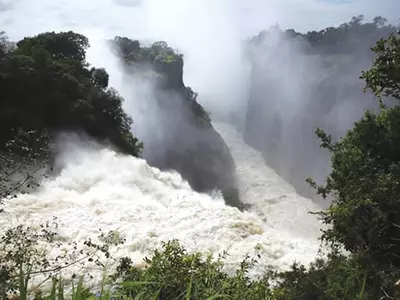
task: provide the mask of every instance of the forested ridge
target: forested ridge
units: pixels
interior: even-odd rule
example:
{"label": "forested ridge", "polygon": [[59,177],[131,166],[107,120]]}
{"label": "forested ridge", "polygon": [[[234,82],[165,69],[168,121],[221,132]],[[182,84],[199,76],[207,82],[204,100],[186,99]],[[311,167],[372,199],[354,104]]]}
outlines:
{"label": "forested ridge", "polygon": [[[121,259],[116,273],[104,278],[103,288],[99,291],[85,287],[85,278],[76,274],[73,279],[73,299],[234,299],[309,300],[400,299],[400,198],[400,86],[400,37],[395,28],[389,27],[392,31],[373,44],[373,54],[369,66],[359,73],[367,91],[372,94],[377,104],[375,110],[365,112],[342,137],[336,138],[327,131],[317,128],[316,132],[322,150],[331,153],[331,169],[323,182],[309,178],[308,183],[323,197],[330,195],[333,199],[331,205],[318,214],[329,228],[323,230],[321,240],[328,246],[330,253],[326,258],[317,260],[310,267],[294,264],[288,272],[277,272],[267,269],[257,280],[251,280],[249,272],[259,258],[247,257],[233,275],[224,273],[224,254],[218,261],[198,253],[190,254],[174,240],[166,243],[145,260],[145,267],[134,266],[129,258]],[[60,119],[42,112],[42,119],[29,118],[29,105],[37,104],[41,109],[47,99],[40,88],[50,80],[48,71],[57,81],[51,81],[51,91],[60,97],[60,105],[66,112],[71,109],[69,100],[87,96],[86,100],[76,102],[84,104],[81,121],[86,125],[88,114],[93,113],[94,123],[97,117],[111,123],[110,117],[103,115],[107,109],[99,109],[92,93],[110,96],[100,104],[109,103],[111,111],[124,113],[120,109],[121,97],[117,100],[109,95],[116,95],[106,89],[107,76],[105,70],[82,68],[83,51],[69,48],[67,43],[55,50],[52,43],[57,34],[47,33],[38,40],[25,39],[15,50],[10,49],[3,39],[0,66],[1,73],[0,92],[7,91],[4,103],[10,106],[11,98],[24,118],[14,120],[8,115],[2,116],[7,135],[12,138],[11,130],[22,127],[37,131],[66,127],[71,128],[78,126],[96,137],[115,139],[123,146],[128,145],[125,151],[135,154],[139,143],[124,130],[129,123],[122,114],[114,123],[113,131],[93,132],[87,127],[74,123],[59,111],[56,105],[49,105]],[[101,233],[102,245],[86,240],[84,246],[95,250],[95,255],[87,255],[77,247],[73,256],[59,256],[52,262],[46,252],[39,251],[42,241],[57,243],[59,239],[53,229],[51,222],[38,229],[21,226],[9,229],[0,239],[0,295],[5,299],[8,292],[16,292],[12,299],[28,299],[29,294],[36,299],[65,299],[66,280],[61,277],[63,270],[72,264],[84,261],[95,261],[101,268],[110,257],[109,246],[125,242],[115,233]],[[31,276],[42,272],[53,284],[53,289],[47,293],[36,289],[27,289]],[[36,102],[23,101],[24,90],[12,83],[11,78],[23,85],[33,95]],[[69,38],[86,40],[73,33],[65,33]],[[39,152],[44,149],[29,143],[33,150]],[[24,83],[29,79],[35,80],[33,84]],[[10,143],[18,148],[17,139]]]}

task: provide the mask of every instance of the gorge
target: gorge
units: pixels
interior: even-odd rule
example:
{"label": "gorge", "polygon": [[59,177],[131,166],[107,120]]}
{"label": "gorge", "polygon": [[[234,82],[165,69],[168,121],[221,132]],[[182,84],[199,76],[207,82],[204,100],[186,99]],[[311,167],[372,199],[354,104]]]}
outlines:
{"label": "gorge", "polygon": [[[399,29],[381,16],[366,22],[363,16],[354,17],[345,23],[304,33],[265,24],[250,34],[241,32],[227,1],[177,1],[170,5],[158,0],[138,1],[94,1],[62,0],[37,2],[22,0],[0,4],[0,29],[5,31],[0,37],[0,106],[1,178],[7,179],[9,164],[19,170],[17,157],[33,152],[46,162],[50,151],[51,171],[31,193],[8,192],[6,179],[0,186],[2,205],[0,224],[2,230],[21,224],[37,231],[41,224],[57,220],[57,243],[48,245],[49,257],[72,256],[77,245],[87,240],[100,242],[99,230],[112,232],[112,238],[123,243],[112,242],[109,249],[112,258],[105,268],[111,273],[117,271],[120,258],[129,257],[134,265],[141,268],[144,258],[170,240],[177,239],[190,253],[199,252],[217,257],[227,251],[223,270],[234,275],[247,255],[259,257],[251,271],[251,277],[256,278],[267,269],[287,272],[295,261],[308,266],[326,253],[319,253],[321,232],[327,228],[315,213],[329,206],[331,200],[322,200],[305,180],[309,175],[321,184],[331,172],[331,154],[323,149],[313,131],[319,126],[331,134],[334,141],[340,140],[368,108],[376,112],[381,108],[373,94],[363,92],[364,82],[359,79],[360,73],[369,67],[374,56],[370,49],[379,38],[385,38]],[[97,289],[104,273],[95,260],[83,265],[76,264],[62,272],[66,279],[79,274],[89,275],[85,285]],[[17,130],[22,128],[29,133],[21,136],[32,142],[29,146],[19,145]],[[8,157],[9,146],[15,143],[23,150]],[[39,285],[44,277],[40,274],[31,281]],[[37,132],[41,135],[30,140],[29,134]],[[42,137],[46,139],[46,148],[39,142]],[[389,107],[394,105],[394,99],[388,98]],[[45,287],[52,288],[50,279]]]}

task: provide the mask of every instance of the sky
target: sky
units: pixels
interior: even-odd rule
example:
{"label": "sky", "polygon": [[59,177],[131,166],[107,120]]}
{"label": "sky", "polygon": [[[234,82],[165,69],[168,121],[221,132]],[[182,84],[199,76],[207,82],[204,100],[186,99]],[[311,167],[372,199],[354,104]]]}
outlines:
{"label": "sky", "polygon": [[293,29],[300,31],[316,30],[341,24],[350,20],[352,16],[364,14],[367,21],[376,16],[385,16],[391,23],[398,24],[396,12],[400,12],[400,0],[0,0],[0,30],[5,31],[11,40],[17,41],[25,37],[48,31],[61,31],[72,30],[88,36],[92,46],[88,53],[88,59],[91,64],[106,67],[109,72],[113,67],[108,65],[109,61],[103,58],[107,55],[100,51],[105,40],[118,35],[140,40],[163,40],[176,49],[185,56],[184,75],[185,82],[201,95],[201,103],[211,109],[218,110],[213,99],[230,98],[232,103],[239,103],[244,96],[247,81],[242,78],[249,71],[243,58],[243,41],[278,23],[282,29]]}
{"label": "sky", "polygon": [[[229,106],[236,105],[242,109],[238,103],[245,97],[247,80],[242,78],[248,76],[248,66],[244,58],[243,41],[278,23],[282,29],[294,29],[298,31],[316,30],[338,25],[350,20],[352,16],[364,14],[367,21],[376,16],[385,16],[391,23],[398,24],[396,12],[400,12],[400,0],[0,0],[0,30],[6,31],[11,40],[17,41],[22,38],[47,31],[61,31],[72,30],[88,36],[92,46],[89,50],[87,59],[92,65],[105,67],[110,72],[113,67],[102,52],[104,41],[117,35],[140,40],[163,40],[176,49],[185,56],[184,81],[201,95],[200,102],[212,111],[220,111],[219,105],[226,107],[228,103],[221,103],[213,99],[230,99]],[[119,72],[114,72],[111,78],[118,76]]]}
{"label": "sky", "polygon": [[[400,0],[247,0],[243,1],[237,0],[237,13],[244,28],[249,32],[259,29],[266,26],[274,20],[284,28],[294,28],[299,31],[305,31],[315,29],[319,29],[334,25],[338,25],[351,19],[352,16],[364,14],[366,19],[370,20],[380,15],[385,17],[393,23],[398,23],[400,7]],[[268,16],[268,19],[264,16]]]}
{"label": "sky", "polygon": [[[200,10],[210,14],[212,21],[212,15],[220,17],[220,13],[215,13],[216,10],[229,12],[223,16],[228,16],[226,21],[237,26],[237,32],[247,36],[255,35],[261,30],[277,23],[283,28],[294,28],[299,31],[305,31],[340,24],[347,21],[354,15],[364,14],[368,21],[378,15],[384,16],[392,23],[398,23],[400,7],[400,0],[94,0],[0,0],[0,29],[8,32],[11,37],[19,38],[27,34],[34,34],[40,31],[65,27],[73,27],[85,21],[94,27],[102,26],[102,23],[115,24],[116,30],[122,21],[127,28],[135,27],[138,33],[145,22],[157,22],[157,18],[162,14],[170,14],[172,19],[184,20],[194,18],[198,15],[203,17],[205,15],[196,13]],[[113,26],[109,26],[109,30],[113,31]],[[197,22],[204,21],[197,18]],[[159,12],[154,12],[156,7]],[[155,31],[160,32],[159,27]],[[137,9],[138,7],[147,9]],[[161,16],[164,20],[166,16]]]}

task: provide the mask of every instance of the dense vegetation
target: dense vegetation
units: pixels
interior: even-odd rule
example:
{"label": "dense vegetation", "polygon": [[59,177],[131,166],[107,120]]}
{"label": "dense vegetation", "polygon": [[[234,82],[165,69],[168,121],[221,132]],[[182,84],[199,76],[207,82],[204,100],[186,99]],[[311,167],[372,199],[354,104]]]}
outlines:
{"label": "dense vegetation", "polygon": [[[400,36],[395,33],[379,41],[373,49],[376,54],[372,67],[360,76],[366,81],[366,88],[374,93],[380,104],[378,112],[368,112],[341,138],[335,143],[332,137],[320,129],[316,131],[321,143],[332,155],[332,170],[321,187],[311,179],[307,180],[322,196],[332,195],[333,201],[329,208],[319,213],[322,219],[329,227],[322,233],[322,240],[331,246],[331,252],[326,259],[318,260],[309,268],[296,264],[287,272],[275,272],[268,270],[257,280],[250,280],[248,271],[258,262],[247,257],[233,275],[223,273],[223,257],[216,261],[197,253],[189,254],[175,240],[166,243],[150,257],[145,259],[145,266],[135,267],[128,257],[121,259],[115,274],[104,279],[103,286],[99,291],[85,288],[85,279],[81,277],[73,282],[73,299],[202,299],[339,300],[400,299],[400,261],[398,256],[400,247],[400,105],[385,106],[386,97],[391,96],[397,99],[400,94]],[[78,245],[74,248],[78,256],[58,256],[55,261],[50,261],[42,248],[37,248],[43,240],[52,242],[59,241],[49,222],[38,231],[21,226],[8,230],[0,241],[0,292],[3,296],[9,289],[19,291],[19,299],[27,299],[28,281],[35,275],[42,273],[47,280],[53,280],[53,288],[47,295],[35,290],[35,299],[64,299],[66,284],[59,276],[64,268],[84,260],[102,266],[102,259],[109,259],[109,247],[123,242],[115,233],[101,234],[100,244],[85,240],[85,245],[95,251],[89,253],[81,252]]]}
{"label": "dense vegetation", "polygon": [[99,140],[108,140],[122,151],[137,156],[140,150],[140,145],[137,139],[133,137],[130,131],[132,120],[122,109],[122,99],[115,89],[108,88],[108,74],[104,69],[90,67],[85,60],[85,53],[89,43],[87,38],[74,32],[66,32],[60,33],[48,32],[33,37],[25,38],[14,45],[8,42],[4,34],[1,35],[0,66],[0,91],[1,95],[0,110],[0,144],[2,148],[6,141],[13,139],[15,129],[22,129],[26,131],[36,131],[38,135],[45,131],[52,136],[61,130],[77,130],[82,131]]}
{"label": "dense vegetation", "polygon": [[358,78],[361,71],[369,66],[374,54],[370,49],[381,37],[386,38],[397,29],[380,16],[369,22],[364,21],[363,16],[356,16],[346,23],[316,31],[301,33],[294,30],[283,30],[278,27],[262,32],[250,41],[250,56],[253,62],[250,94],[244,136],[246,142],[264,152],[267,164],[272,167],[304,196],[311,197],[316,195],[303,180],[310,175],[320,180],[326,177],[329,171],[329,154],[319,151],[318,140],[310,133],[316,127],[324,128],[336,139],[342,136],[353,126],[353,122],[362,117],[364,109],[379,110],[378,105],[371,92],[363,93],[363,81]]}

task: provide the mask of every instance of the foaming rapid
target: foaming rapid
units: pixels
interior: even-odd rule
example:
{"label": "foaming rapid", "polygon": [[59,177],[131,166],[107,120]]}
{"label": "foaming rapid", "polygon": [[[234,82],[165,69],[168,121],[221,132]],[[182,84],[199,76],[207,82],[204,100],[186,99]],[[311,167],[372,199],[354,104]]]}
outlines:
{"label": "foaming rapid", "polygon": [[236,164],[241,199],[245,202],[251,205],[251,211],[260,216],[267,227],[276,230],[276,234],[286,234],[289,239],[294,237],[304,239],[304,243],[314,243],[320,235],[321,225],[316,216],[309,213],[322,210],[319,206],[311,200],[298,195],[293,187],[279,176],[275,171],[267,166],[264,159],[260,153],[249,146],[243,141],[241,133],[225,123],[214,123],[213,126],[219,131],[230,149]]}
{"label": "foaming rapid", "polygon": [[[163,172],[148,165],[144,160],[118,154],[110,149],[84,148],[79,144],[62,147],[64,151],[58,161],[62,168],[61,172],[55,178],[46,180],[37,192],[30,194],[24,194],[6,202],[5,209],[7,216],[0,219],[0,229],[21,223],[34,226],[44,223],[57,215],[59,226],[59,233],[65,244],[61,249],[68,247],[67,242],[81,241],[98,236],[100,227],[105,233],[111,229],[127,240],[125,244],[114,247],[111,252],[113,257],[129,256],[139,265],[142,261],[143,257],[161,245],[162,241],[177,239],[190,251],[218,254],[226,250],[230,254],[227,258],[227,272],[237,267],[246,254],[254,254],[256,248],[261,257],[258,271],[269,265],[279,269],[285,269],[296,260],[307,264],[316,257],[318,249],[317,235],[318,223],[307,212],[311,202],[294,194],[291,190],[285,192],[286,187],[273,172],[266,177],[258,174],[259,163],[256,159],[256,155],[238,141],[233,142],[228,137],[227,141],[237,160],[239,174],[242,184],[242,193],[247,201],[253,205],[254,212],[241,212],[235,208],[226,206],[222,198],[217,195],[212,196],[194,192],[178,173]],[[64,270],[63,275],[68,279],[72,274],[89,272],[93,277],[90,283],[94,286],[100,282],[103,270],[87,264],[85,267],[77,266]],[[112,259],[106,269],[111,272],[116,263]],[[52,249],[53,253],[62,250]],[[225,128],[217,127],[223,132]]]}
{"label": "foaming rapid", "polygon": [[[134,262],[138,263],[163,241],[178,239],[190,251],[199,251],[216,254],[229,251],[226,260],[227,272],[236,268],[247,253],[252,254],[256,247],[261,258],[256,274],[267,265],[284,270],[296,260],[306,264],[314,259],[318,251],[319,221],[307,212],[318,210],[311,201],[295,194],[294,190],[269,168],[265,167],[261,155],[245,145],[241,139],[229,126],[218,124],[217,128],[226,140],[236,161],[242,200],[252,205],[251,211],[243,213],[234,208],[225,206],[223,199],[217,193],[213,196],[194,192],[179,174],[160,171],[151,167],[143,160],[118,154],[111,149],[82,147],[82,143],[70,143],[60,154],[61,171],[57,176],[46,180],[35,193],[20,195],[5,204],[6,215],[0,217],[0,231],[20,223],[35,226],[57,217],[63,247],[50,249],[55,254],[63,249],[69,249],[68,242],[81,241],[98,236],[100,227],[105,233],[111,229],[127,240],[125,244],[114,247],[111,252],[113,257],[130,256]],[[140,39],[165,40],[185,54],[185,81],[202,95],[198,100],[207,106],[214,103],[216,109],[235,107],[246,95],[246,78],[242,78],[244,66],[241,48],[243,37],[237,37],[238,28],[233,21],[238,19],[230,11],[232,1],[162,0],[135,1],[125,0],[106,1],[54,0],[30,1],[22,0],[13,2],[2,13],[0,24],[13,40],[45,31],[74,30],[88,35],[92,46],[97,44],[94,33],[109,38],[119,35]],[[113,62],[101,48],[90,48],[87,59],[99,67],[106,66],[111,76],[111,82],[125,97],[119,69],[115,68]],[[91,285],[100,284],[103,270],[88,264],[83,268],[76,266],[63,271],[64,278],[69,278],[73,274],[91,273]],[[106,270],[111,271],[116,261],[110,260]]]}

